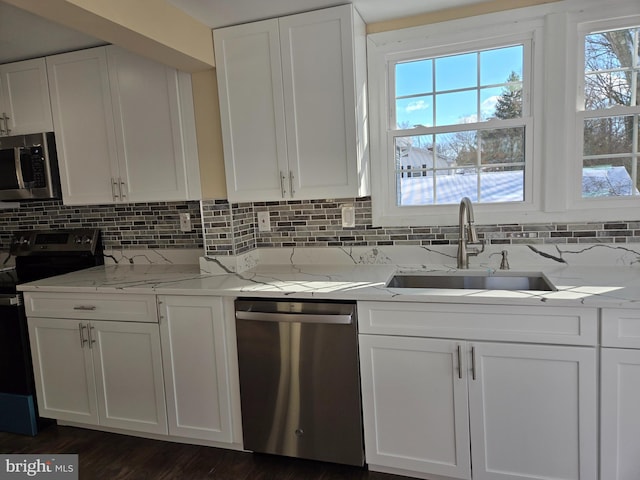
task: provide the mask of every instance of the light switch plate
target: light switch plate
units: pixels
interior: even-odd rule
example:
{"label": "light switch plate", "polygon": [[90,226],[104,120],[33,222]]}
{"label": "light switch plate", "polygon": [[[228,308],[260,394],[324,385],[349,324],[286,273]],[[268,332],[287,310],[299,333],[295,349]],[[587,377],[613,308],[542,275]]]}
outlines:
{"label": "light switch plate", "polygon": [[258,211],[257,214],[258,226],[258,230],[261,232],[267,232],[271,231],[270,219],[270,215],[268,211]]}
{"label": "light switch plate", "polygon": [[183,232],[188,232],[192,231],[192,227],[190,214],[188,213],[180,213],[179,218],[180,216],[180,230]]}
{"label": "light switch plate", "polygon": [[355,207],[352,205],[343,205],[341,209],[342,215],[342,228],[351,228],[355,227]]}

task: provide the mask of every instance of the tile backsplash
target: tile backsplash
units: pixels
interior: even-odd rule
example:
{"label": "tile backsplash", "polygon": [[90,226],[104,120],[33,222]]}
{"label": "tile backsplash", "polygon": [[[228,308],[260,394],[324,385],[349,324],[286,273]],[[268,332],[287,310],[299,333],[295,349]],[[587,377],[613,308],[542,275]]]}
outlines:
{"label": "tile backsplash", "polygon": [[[457,243],[458,226],[373,227],[370,197],[328,200],[310,200],[232,204],[225,201],[203,201],[203,217],[206,255],[210,256],[223,255],[237,255],[256,248],[267,247],[317,247],[430,245],[452,245]],[[640,242],[640,220],[622,220],[614,222],[545,223],[525,224],[491,224],[477,225],[478,235],[492,245],[543,244],[631,243]],[[356,221],[354,228],[343,228],[341,221],[341,205],[354,205]],[[258,232],[257,213],[261,211],[269,211],[271,226],[271,232]]]}
{"label": "tile backsplash", "polygon": [[[5,250],[9,248],[11,233],[18,230],[84,228],[101,228],[104,247],[108,249],[187,249],[203,247],[203,235],[199,201],[181,202],[166,202],[76,206],[65,206],[59,201],[34,201],[21,203],[20,207],[0,210],[0,250]],[[191,215],[193,231],[189,232],[180,231],[179,213],[187,212]]]}
{"label": "tile backsplash", "polygon": [[[203,249],[207,256],[238,255],[259,248],[314,247],[440,245],[453,245],[457,243],[458,226],[373,227],[372,222],[370,197],[327,200],[306,200],[231,204],[225,200],[215,200],[80,206],[66,206],[57,201],[23,202],[20,207],[0,210],[0,251],[8,248],[12,231],[24,229],[56,229],[86,227],[102,229],[105,249]],[[492,245],[609,243],[614,244],[640,242],[640,220],[621,220],[615,222],[508,224],[477,225],[478,235]],[[341,221],[341,205],[353,205],[355,209],[355,228],[343,228]],[[258,232],[257,212],[269,211],[271,232]],[[191,213],[193,232],[180,232],[178,215],[183,212]]]}

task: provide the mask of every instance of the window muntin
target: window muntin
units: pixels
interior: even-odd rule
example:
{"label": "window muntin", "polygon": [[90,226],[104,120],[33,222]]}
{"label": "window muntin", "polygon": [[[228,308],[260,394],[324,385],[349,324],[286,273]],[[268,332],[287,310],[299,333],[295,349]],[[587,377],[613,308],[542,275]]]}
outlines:
{"label": "window muntin", "polygon": [[523,92],[527,87],[524,76],[525,43],[446,56],[403,60],[394,64],[390,84],[395,86],[389,132],[389,142],[393,147],[396,200],[397,207],[456,204],[464,195],[479,203],[523,202],[525,197],[525,139],[527,124],[531,123],[524,113],[527,109]]}
{"label": "window muntin", "polygon": [[640,196],[640,180],[638,172],[638,164],[640,160],[640,26],[588,33],[584,38],[584,84],[582,104],[583,111],[580,117],[582,130],[582,199],[633,197]]}

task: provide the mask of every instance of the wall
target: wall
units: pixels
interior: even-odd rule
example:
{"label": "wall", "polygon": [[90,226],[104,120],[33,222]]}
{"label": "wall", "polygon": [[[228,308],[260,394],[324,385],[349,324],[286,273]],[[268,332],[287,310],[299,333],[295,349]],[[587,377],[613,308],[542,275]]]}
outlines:
{"label": "wall", "polygon": [[[199,202],[172,202],[142,203],[115,205],[63,206],[59,201],[22,202],[20,208],[0,210],[0,250],[8,250],[12,233],[17,230],[83,228],[101,228],[104,246],[107,249],[187,249],[203,247],[203,236]],[[179,215],[183,211],[191,214],[193,231],[185,233],[179,230]]]}

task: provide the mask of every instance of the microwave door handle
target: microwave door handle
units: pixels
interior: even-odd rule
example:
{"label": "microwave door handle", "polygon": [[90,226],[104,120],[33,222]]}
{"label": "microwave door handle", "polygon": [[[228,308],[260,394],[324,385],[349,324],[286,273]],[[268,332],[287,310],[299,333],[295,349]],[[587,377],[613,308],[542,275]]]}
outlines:
{"label": "microwave door handle", "polygon": [[15,165],[16,177],[19,189],[24,189],[25,187],[22,171],[21,147],[15,147],[14,149]]}

